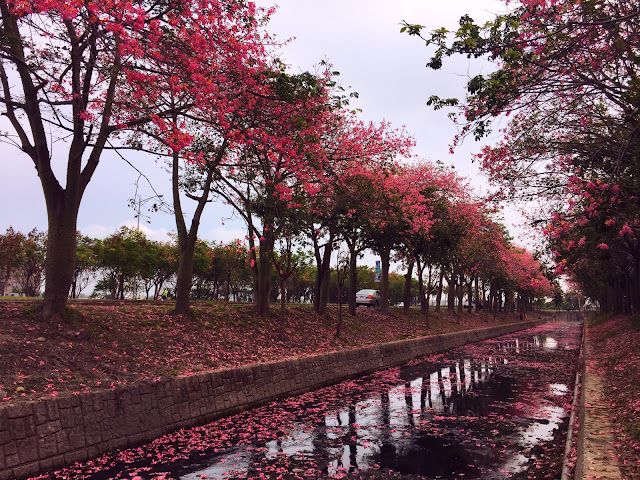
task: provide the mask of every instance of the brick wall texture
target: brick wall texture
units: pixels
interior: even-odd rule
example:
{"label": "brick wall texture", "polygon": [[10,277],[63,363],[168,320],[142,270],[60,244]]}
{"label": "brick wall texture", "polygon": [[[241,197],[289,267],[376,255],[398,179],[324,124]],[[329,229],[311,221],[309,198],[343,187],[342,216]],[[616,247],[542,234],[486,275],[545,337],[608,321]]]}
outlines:
{"label": "brick wall texture", "polygon": [[404,363],[413,359],[463,345],[510,333],[537,325],[542,321],[533,321],[429,337],[425,337],[274,362],[254,364],[186,377],[167,377],[158,381],[125,386],[109,390],[10,405],[0,406],[0,480],[21,479],[49,470],[93,458],[111,450],[135,446],[181,428],[198,425],[287,396],[299,394],[357,376]]}

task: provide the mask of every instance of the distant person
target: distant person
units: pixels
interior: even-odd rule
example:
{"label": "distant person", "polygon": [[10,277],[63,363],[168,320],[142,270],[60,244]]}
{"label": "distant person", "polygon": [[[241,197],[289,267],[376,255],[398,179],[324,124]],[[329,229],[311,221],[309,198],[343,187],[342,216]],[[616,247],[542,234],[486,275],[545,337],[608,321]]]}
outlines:
{"label": "distant person", "polygon": [[165,288],[162,293],[162,300],[167,300],[169,293],[168,294],[168,290],[169,289]]}

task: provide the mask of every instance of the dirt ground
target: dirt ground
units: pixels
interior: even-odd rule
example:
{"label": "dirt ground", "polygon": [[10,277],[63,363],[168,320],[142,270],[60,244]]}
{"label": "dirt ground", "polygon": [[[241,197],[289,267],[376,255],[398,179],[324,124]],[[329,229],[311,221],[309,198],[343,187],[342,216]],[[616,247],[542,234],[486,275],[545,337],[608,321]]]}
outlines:
{"label": "dirt ground", "polygon": [[425,335],[432,335],[518,321],[513,314],[492,315],[465,313],[459,316],[446,312],[431,316],[430,328],[425,328],[425,316],[415,309],[409,316],[404,316],[401,309],[392,309],[388,316],[372,308],[359,307],[356,318],[349,316],[344,307],[343,324],[340,338],[335,337],[337,322],[337,307],[331,307],[328,316],[318,316],[309,305],[291,305],[283,316],[276,307],[267,318],[256,317],[252,305],[219,302],[195,303],[192,317],[172,316],[170,303],[128,302],[76,302],[71,305],[65,318],[43,321],[38,314],[38,302],[2,301],[0,305],[0,402],[15,402],[61,395],[71,395],[169,375],[186,375],[250,363],[271,361]]}

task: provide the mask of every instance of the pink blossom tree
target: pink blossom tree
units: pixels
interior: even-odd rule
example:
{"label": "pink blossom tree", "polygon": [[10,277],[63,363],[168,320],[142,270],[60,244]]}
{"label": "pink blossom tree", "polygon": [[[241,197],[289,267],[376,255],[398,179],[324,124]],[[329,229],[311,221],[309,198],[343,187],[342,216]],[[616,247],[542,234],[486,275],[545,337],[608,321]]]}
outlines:
{"label": "pink blossom tree", "polygon": [[[119,146],[126,131],[151,122],[174,129],[175,143],[187,142],[171,119],[190,104],[172,106],[159,102],[161,90],[170,85],[178,91],[186,90],[197,99],[204,99],[216,85],[219,58],[223,61],[234,58],[241,62],[248,47],[257,41],[257,25],[263,15],[252,3],[230,0],[156,3],[143,0],[127,0],[83,2],[73,1],[38,1],[28,2],[3,0],[0,4],[2,41],[0,47],[0,102],[14,132],[7,139],[26,154],[33,163],[40,179],[48,211],[48,231],[44,310],[45,316],[61,313],[65,307],[74,272],[77,216],[83,195],[106,149]],[[52,167],[53,158],[63,156],[66,164],[66,184],[62,186]],[[156,69],[156,65],[174,65],[174,70]]]}
{"label": "pink blossom tree", "polygon": [[[502,198],[539,201],[544,207],[534,219],[544,225],[554,223],[546,231],[551,241],[564,230],[578,231],[587,222],[596,224],[588,233],[596,233],[613,225],[628,226],[630,238],[636,237],[640,212],[636,194],[640,188],[637,157],[640,150],[638,95],[639,6],[633,0],[519,0],[506,3],[510,10],[482,27],[467,16],[462,17],[459,28],[454,33],[442,28],[422,37],[436,50],[428,66],[438,69],[446,57],[459,54],[490,59],[496,63],[496,70],[488,75],[477,75],[469,80],[465,102],[432,96],[430,103],[437,108],[458,106],[457,121],[461,130],[453,145],[468,134],[480,138],[488,134],[495,119],[506,119],[508,125],[498,132],[501,138],[497,145],[483,148],[478,159]],[[631,241],[623,269],[633,272],[628,278],[618,275],[615,282],[620,296],[628,286],[634,299],[640,299],[639,248]],[[608,243],[586,236],[584,243],[592,248],[574,250],[588,256],[597,256],[609,247]],[[421,35],[422,26],[406,24],[403,29],[412,35]],[[567,258],[558,257],[559,269]],[[576,243],[583,237],[564,239]]]}

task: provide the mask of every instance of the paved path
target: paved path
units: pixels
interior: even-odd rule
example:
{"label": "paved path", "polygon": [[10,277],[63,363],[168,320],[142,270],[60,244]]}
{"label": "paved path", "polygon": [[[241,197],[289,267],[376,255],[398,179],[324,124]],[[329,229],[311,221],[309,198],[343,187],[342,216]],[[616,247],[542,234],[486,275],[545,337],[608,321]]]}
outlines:
{"label": "paved path", "polygon": [[616,440],[612,433],[612,426],[609,420],[611,414],[607,406],[605,386],[603,379],[598,373],[593,358],[595,354],[593,345],[587,333],[586,344],[586,372],[583,384],[583,404],[585,409],[583,449],[583,466],[582,479],[622,480],[622,475],[618,466],[613,446]]}

